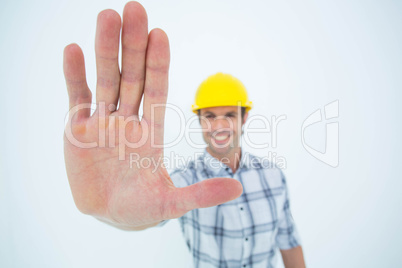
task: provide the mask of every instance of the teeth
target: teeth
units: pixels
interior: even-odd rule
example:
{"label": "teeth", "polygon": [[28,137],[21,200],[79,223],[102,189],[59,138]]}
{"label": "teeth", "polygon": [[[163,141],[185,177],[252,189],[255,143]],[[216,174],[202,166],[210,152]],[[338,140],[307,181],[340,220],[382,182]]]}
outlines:
{"label": "teeth", "polygon": [[228,138],[229,135],[224,135],[226,136],[215,136],[215,139],[219,141],[226,140],[224,139]]}

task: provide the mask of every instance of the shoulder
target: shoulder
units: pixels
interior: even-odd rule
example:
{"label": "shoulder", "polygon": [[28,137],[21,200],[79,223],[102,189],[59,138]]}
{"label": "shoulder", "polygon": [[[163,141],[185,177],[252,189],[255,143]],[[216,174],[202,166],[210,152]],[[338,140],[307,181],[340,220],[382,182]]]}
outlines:
{"label": "shoulder", "polygon": [[244,156],[243,162],[242,165],[247,169],[254,169],[258,170],[258,169],[274,171],[280,171],[280,169],[276,163],[275,163],[267,157],[263,157],[259,156],[246,152]]}
{"label": "shoulder", "polygon": [[286,181],[284,173],[282,167],[267,157],[263,157],[257,156],[253,154],[248,153],[248,154],[245,160],[245,164],[246,168],[244,169],[247,173],[247,170],[253,172],[257,172],[260,176],[261,174],[271,187],[281,187],[285,185]]}

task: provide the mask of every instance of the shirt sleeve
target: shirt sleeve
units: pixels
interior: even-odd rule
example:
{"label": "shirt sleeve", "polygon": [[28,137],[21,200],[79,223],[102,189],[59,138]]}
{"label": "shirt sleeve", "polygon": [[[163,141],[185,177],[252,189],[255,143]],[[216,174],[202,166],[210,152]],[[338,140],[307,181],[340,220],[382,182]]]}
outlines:
{"label": "shirt sleeve", "polygon": [[277,245],[280,249],[284,250],[296,247],[302,244],[293,218],[290,210],[290,206],[288,189],[285,176],[280,169],[281,178],[284,189],[285,201],[281,213],[279,213],[280,217],[278,220],[278,231],[276,237],[276,241]]}
{"label": "shirt sleeve", "polygon": [[[188,186],[189,184],[190,177],[191,175],[188,170],[184,169],[184,168],[174,170],[171,174],[170,172],[170,178],[171,178],[174,185],[179,188]],[[164,220],[162,221],[157,225],[154,227],[161,227],[165,225],[169,220],[168,218],[168,220]]]}

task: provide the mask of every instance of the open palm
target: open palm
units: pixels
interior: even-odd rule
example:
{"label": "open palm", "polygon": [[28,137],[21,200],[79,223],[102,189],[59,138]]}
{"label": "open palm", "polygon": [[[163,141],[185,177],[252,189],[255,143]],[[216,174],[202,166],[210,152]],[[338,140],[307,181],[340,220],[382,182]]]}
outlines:
{"label": "open palm", "polygon": [[[83,53],[77,44],[69,44],[64,51],[64,72],[69,95],[70,111],[70,118],[66,128],[64,137],[66,169],[71,189],[76,205],[80,211],[122,229],[134,230],[154,225],[163,220],[179,217],[192,209],[217,205],[237,198],[242,192],[242,185],[233,179],[223,178],[209,179],[184,188],[175,188],[164,166],[156,167],[152,165],[146,168],[132,161],[134,155],[136,160],[144,159],[157,164],[163,155],[164,116],[168,90],[169,46],[167,35],[161,29],[154,29],[148,35],[147,16],[143,7],[138,2],[128,2],[123,11],[123,25],[118,13],[112,10],[103,10],[98,16],[95,45],[97,72],[96,109],[92,116],[89,107],[93,96],[87,85]],[[118,60],[121,27],[122,58],[120,71]],[[141,120],[138,116],[140,104],[143,98],[143,115]]]}

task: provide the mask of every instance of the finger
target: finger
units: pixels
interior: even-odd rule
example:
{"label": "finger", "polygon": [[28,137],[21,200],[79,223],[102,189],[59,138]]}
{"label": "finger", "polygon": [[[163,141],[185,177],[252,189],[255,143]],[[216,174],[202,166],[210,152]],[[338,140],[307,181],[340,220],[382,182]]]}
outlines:
{"label": "finger", "polygon": [[142,97],[145,77],[145,63],[146,51],[148,40],[148,28],[147,15],[145,10],[138,2],[128,2],[125,7],[123,13],[122,40],[122,68],[120,86],[120,97],[119,112],[125,115],[129,115],[133,114],[138,115],[138,112]]}
{"label": "finger", "polygon": [[97,73],[97,82],[96,99],[97,103],[105,101],[106,111],[110,104],[117,106],[119,92],[120,74],[118,62],[119,44],[121,21],[120,15],[115,10],[104,10],[98,14],[96,34],[95,46]]}
{"label": "finger", "polygon": [[[71,44],[65,47],[63,55],[63,69],[67,87],[69,98],[69,106],[70,110],[78,105],[87,103],[90,104],[92,100],[92,96],[91,92],[88,87],[86,79],[85,66],[84,56],[82,51],[80,47],[76,44]],[[77,119],[90,117],[90,108],[85,108],[83,109],[77,109],[74,115]]]}
{"label": "finger", "polygon": [[146,72],[144,92],[143,117],[149,125],[149,126],[154,132],[156,145],[162,144],[163,140],[164,119],[165,113],[165,106],[167,98],[168,88],[168,74],[170,58],[169,45],[168,37],[162,29],[154,29],[149,33],[146,61]]}
{"label": "finger", "polygon": [[214,178],[212,179],[208,179],[192,185],[186,187],[180,188],[176,188],[176,211],[177,215],[170,215],[174,218],[179,217],[184,214],[191,210],[198,208],[204,208],[214,206],[233,200],[237,198],[242,194],[243,188],[240,182],[234,179],[226,178]]}

